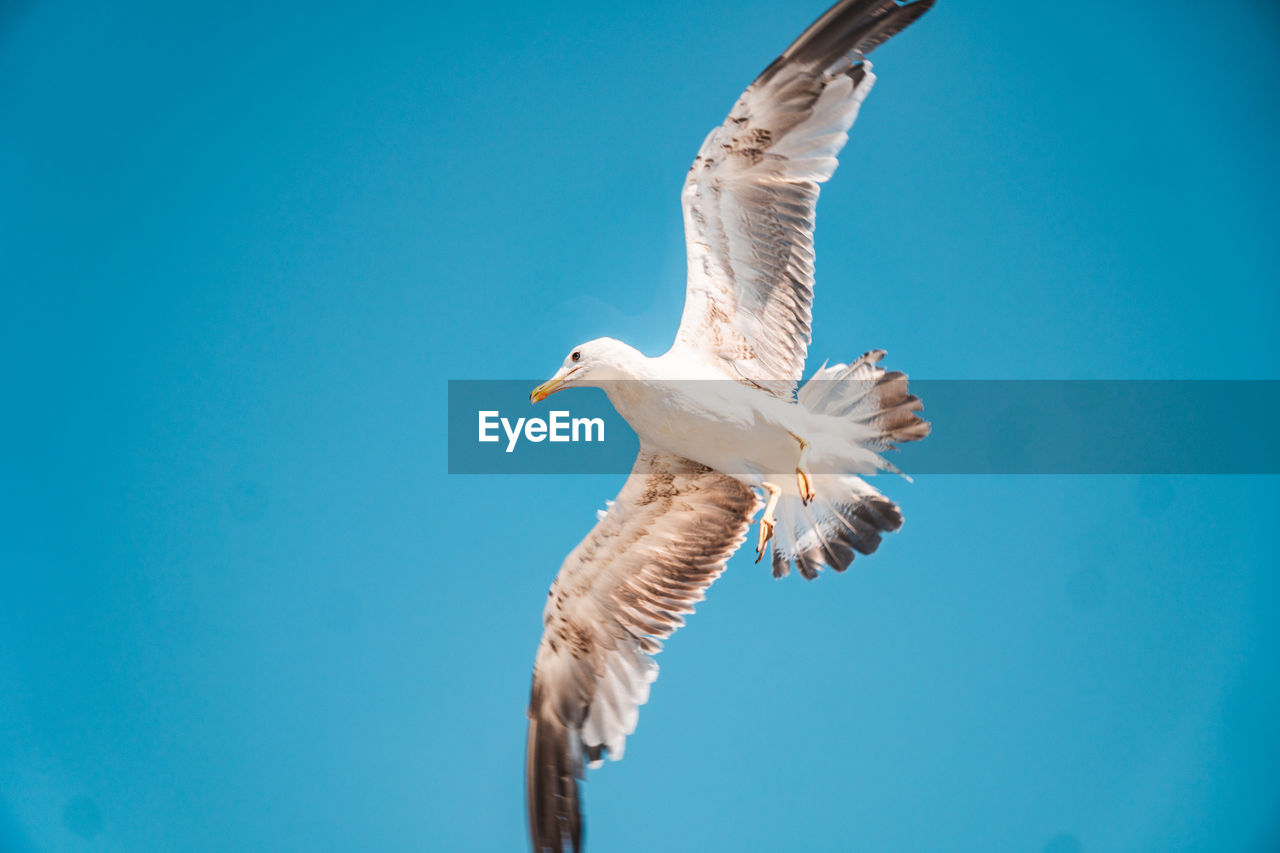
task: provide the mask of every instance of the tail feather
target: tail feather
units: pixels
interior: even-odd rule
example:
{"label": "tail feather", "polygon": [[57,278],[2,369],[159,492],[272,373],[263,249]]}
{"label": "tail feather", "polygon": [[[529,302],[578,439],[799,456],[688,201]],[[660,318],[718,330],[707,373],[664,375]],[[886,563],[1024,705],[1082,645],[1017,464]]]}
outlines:
{"label": "tail feather", "polygon": [[[775,577],[785,576],[793,565],[806,580],[816,578],[823,565],[838,571],[845,571],[857,555],[876,552],[884,534],[900,529],[904,518],[898,506],[851,471],[858,466],[850,460],[850,473],[816,475],[816,501],[806,506],[798,497],[784,496],[778,504],[771,566]],[[822,367],[797,393],[798,402],[813,412],[845,420],[858,445],[878,452],[897,448],[895,442],[913,441],[927,436],[931,425],[917,415],[924,404],[909,391],[906,374],[886,371],[878,365],[886,351],[873,349],[852,363]],[[898,471],[889,461],[878,460],[881,470]]]}
{"label": "tail feather", "polygon": [[931,426],[916,414],[923,408],[923,402],[908,391],[908,377],[900,371],[887,372],[877,365],[887,353],[883,350],[871,350],[849,365],[823,366],[797,393],[797,400],[813,412],[846,419],[852,423],[870,428],[867,445],[877,450],[897,449],[894,443],[918,440],[928,435]]}
{"label": "tail feather", "polygon": [[785,496],[780,500],[776,512],[777,523],[772,554],[772,568],[775,578],[788,575],[792,563],[805,579],[815,579],[824,565],[838,571],[846,570],[858,554],[869,555],[878,550],[883,534],[899,530],[904,518],[897,505],[857,476],[817,475],[818,498],[806,507],[799,497]]}

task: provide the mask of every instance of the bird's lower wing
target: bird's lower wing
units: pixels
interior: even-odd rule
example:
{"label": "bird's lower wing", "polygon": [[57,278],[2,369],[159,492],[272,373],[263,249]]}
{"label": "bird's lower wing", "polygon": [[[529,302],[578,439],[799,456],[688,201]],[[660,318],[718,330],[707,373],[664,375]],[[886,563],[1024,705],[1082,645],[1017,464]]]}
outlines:
{"label": "bird's lower wing", "polygon": [[622,757],[626,736],[634,731],[640,707],[658,670],[651,657],[715,580],[744,539],[759,501],[754,492],[738,481],[685,458],[642,447],[630,477],[606,514],[566,559],[551,588],[544,613],[544,631],[535,662],[530,702],[526,768],[526,793],[533,847],[540,853],[580,850],[582,827],[577,788],[584,762]]}

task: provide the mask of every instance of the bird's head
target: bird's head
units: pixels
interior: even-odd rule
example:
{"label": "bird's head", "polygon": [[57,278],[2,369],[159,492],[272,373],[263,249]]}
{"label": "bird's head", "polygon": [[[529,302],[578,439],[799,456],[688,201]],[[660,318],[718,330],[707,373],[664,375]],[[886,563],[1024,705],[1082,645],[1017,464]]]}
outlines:
{"label": "bird's head", "polygon": [[616,339],[605,337],[586,342],[575,347],[566,357],[558,371],[548,380],[533,390],[530,395],[530,402],[536,403],[553,393],[567,387],[581,386],[588,387],[601,387],[602,382],[631,378],[633,372],[627,369],[637,358],[643,359],[642,355],[632,347]]}

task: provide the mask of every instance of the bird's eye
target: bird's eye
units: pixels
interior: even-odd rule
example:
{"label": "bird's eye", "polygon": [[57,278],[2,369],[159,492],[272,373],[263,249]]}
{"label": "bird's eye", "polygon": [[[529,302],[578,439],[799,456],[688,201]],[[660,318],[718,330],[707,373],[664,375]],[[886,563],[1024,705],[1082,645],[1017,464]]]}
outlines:
{"label": "bird's eye", "polygon": [[571,355],[571,361],[577,362],[581,360],[582,355],[581,351],[574,351]]}

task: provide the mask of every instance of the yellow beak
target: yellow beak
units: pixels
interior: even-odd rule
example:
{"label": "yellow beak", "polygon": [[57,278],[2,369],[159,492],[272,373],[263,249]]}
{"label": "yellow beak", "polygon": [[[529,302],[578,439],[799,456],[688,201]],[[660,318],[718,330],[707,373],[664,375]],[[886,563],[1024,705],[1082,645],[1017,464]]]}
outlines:
{"label": "yellow beak", "polygon": [[554,392],[560,389],[563,384],[563,378],[553,378],[535,388],[530,395],[530,402],[534,404],[538,403]]}
{"label": "yellow beak", "polygon": [[533,390],[530,395],[530,402],[535,404],[564,387],[569,376],[576,372],[580,368],[574,367],[575,368],[563,373],[559,372],[546,382],[540,385]]}

